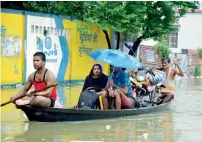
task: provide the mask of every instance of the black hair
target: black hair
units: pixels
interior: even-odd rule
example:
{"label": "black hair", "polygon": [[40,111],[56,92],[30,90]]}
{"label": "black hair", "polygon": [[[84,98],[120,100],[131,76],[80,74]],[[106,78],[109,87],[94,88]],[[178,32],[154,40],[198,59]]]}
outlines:
{"label": "black hair", "polygon": [[44,53],[42,52],[37,52],[32,56],[39,56],[40,57],[42,61],[46,62],[46,57]]}
{"label": "black hair", "polygon": [[162,58],[162,61],[166,61],[165,60],[169,63],[170,63],[170,58],[169,57],[167,58]]}
{"label": "black hair", "polygon": [[98,66],[100,69],[100,75],[99,75],[100,77],[103,73],[103,70],[101,65],[99,64],[94,64],[90,72],[89,76],[93,76],[94,75],[93,70],[95,66]]}

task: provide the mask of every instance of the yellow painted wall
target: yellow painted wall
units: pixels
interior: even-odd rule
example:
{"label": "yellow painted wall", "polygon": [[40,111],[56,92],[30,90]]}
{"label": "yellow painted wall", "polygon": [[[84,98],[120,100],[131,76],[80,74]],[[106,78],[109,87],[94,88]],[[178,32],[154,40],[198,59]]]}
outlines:
{"label": "yellow painted wall", "polygon": [[[71,32],[67,38],[69,51],[69,62],[67,67],[65,76],[64,80],[84,80],[87,75],[88,75],[93,64],[98,63],[92,59],[84,52],[83,52],[81,56],[80,47],[83,47],[82,46],[91,50],[92,51],[102,48],[108,48],[106,39],[104,34],[102,30],[98,28],[94,25],[90,25],[89,28],[92,33],[91,38],[92,41],[85,41],[82,43],[80,39],[80,34],[77,29],[78,24],[76,21],[64,20],[63,19],[64,28],[68,28]],[[24,63],[24,31],[26,27],[25,26],[25,17],[23,14],[19,14],[5,13],[1,12],[1,26],[4,26],[6,29],[5,36],[1,37],[1,41],[6,37],[16,37],[20,38],[22,47],[21,46],[20,56],[3,56],[1,53],[1,81],[0,83],[3,85],[8,84],[12,84],[23,83]],[[100,63],[103,65],[103,69],[105,74],[108,74],[109,70],[109,65],[104,63]],[[93,37],[96,32],[97,37],[97,42],[93,42]],[[112,34],[111,30],[108,30],[108,32],[110,40],[111,40]],[[1,49],[2,47],[2,41],[1,43]]]}
{"label": "yellow painted wall", "polygon": [[[13,103],[9,103],[11,104],[6,105],[2,107],[1,106],[0,112],[1,114],[1,112],[8,113],[12,112],[12,116],[9,117],[4,115],[1,115],[1,121],[8,121],[12,120],[16,121],[20,119],[22,114],[21,115],[21,111],[20,109],[16,109],[14,104]],[[19,90],[17,89],[3,89],[5,90],[1,90],[1,103],[3,103],[9,101],[11,96],[15,95]]]}
{"label": "yellow painted wall", "polygon": [[25,30],[24,23],[24,15],[18,14],[1,13],[1,26],[4,26],[6,29],[5,33],[5,37],[1,37],[1,49],[2,47],[2,42],[3,38],[8,37],[16,37],[21,39],[22,46],[20,54],[20,56],[14,56],[10,57],[6,56],[2,56],[2,53],[1,56],[1,84],[11,84],[22,83],[23,81],[23,73],[24,63],[23,65],[24,57],[24,28]]}
{"label": "yellow painted wall", "polygon": [[[65,28],[70,28],[71,30],[71,34],[67,37],[68,39],[68,43],[70,54],[70,60],[69,62],[67,71],[65,76],[65,80],[69,79],[70,80],[83,80],[89,73],[91,69],[93,64],[97,63],[99,63],[95,61],[90,57],[88,56],[86,52],[82,52],[82,48],[79,47],[82,47],[87,48],[87,50],[92,51],[97,50],[103,48],[107,49],[108,47],[107,42],[105,38],[105,36],[102,30],[93,25],[91,25],[90,24],[89,29],[92,33],[92,35],[88,34],[91,38],[91,41],[86,40],[86,41],[81,42],[80,37],[80,32],[77,31],[78,22],[65,20],[63,21],[64,27]],[[108,74],[109,69],[109,65],[108,65],[104,63],[100,63],[103,65],[103,69],[104,73]],[[95,32],[97,36],[97,41],[92,41],[94,40],[94,36]],[[112,31],[108,30],[109,36],[111,40],[111,32]]]}
{"label": "yellow painted wall", "polygon": [[[72,53],[71,55],[72,49],[70,48],[72,43],[71,41],[72,39],[71,33],[73,32],[70,32],[69,33],[67,37],[67,40],[68,44],[67,42],[69,53],[69,60],[65,75],[65,79],[64,77],[65,80],[70,80],[70,78],[71,74],[70,76],[71,70],[71,63]],[[70,31],[72,30],[71,26],[72,24],[71,20],[63,20],[63,25],[65,29],[70,29]]]}

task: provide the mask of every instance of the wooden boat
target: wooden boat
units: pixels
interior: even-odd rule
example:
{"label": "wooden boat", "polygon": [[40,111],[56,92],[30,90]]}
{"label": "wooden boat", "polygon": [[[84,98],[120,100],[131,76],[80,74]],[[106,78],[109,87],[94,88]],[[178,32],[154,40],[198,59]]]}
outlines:
{"label": "wooden boat", "polygon": [[27,106],[21,106],[20,109],[25,112],[26,116],[28,117],[29,121],[50,122],[67,121],[83,121],[87,120],[104,119],[114,118],[128,116],[136,115],[141,114],[145,114],[153,112],[155,112],[167,109],[170,103],[170,102],[164,104],[146,107],[130,109],[114,110],[107,110],[87,109],[74,109],[54,108],[42,108]]}

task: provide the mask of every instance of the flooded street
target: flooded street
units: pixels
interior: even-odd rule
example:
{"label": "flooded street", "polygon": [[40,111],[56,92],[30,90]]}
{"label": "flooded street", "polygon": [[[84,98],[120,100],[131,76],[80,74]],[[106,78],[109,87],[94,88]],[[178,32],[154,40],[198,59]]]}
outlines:
{"label": "flooded street", "polygon": [[[119,118],[115,119],[101,120],[78,122],[43,123],[35,122],[29,122],[22,112],[20,110],[16,110],[13,104],[10,104],[1,108],[1,141],[6,142],[72,142],[87,141],[120,142],[135,142],[133,141],[142,142],[198,142],[202,140],[202,79],[197,78],[195,79],[180,79],[175,82],[176,88],[175,98],[172,102],[169,110],[160,112],[141,115]],[[62,106],[66,108],[76,105],[79,95],[82,86],[74,86],[70,88],[58,88],[62,95],[59,96],[59,101]],[[17,89],[1,90],[1,102],[5,102],[9,100],[10,96],[18,91]]]}

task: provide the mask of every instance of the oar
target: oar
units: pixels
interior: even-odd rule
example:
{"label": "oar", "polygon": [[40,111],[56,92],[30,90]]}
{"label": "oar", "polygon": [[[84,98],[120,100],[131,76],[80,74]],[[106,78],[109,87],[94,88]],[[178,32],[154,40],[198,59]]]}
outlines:
{"label": "oar", "polygon": [[177,60],[173,62],[168,64],[164,69],[169,67],[174,64],[180,61],[181,59],[182,58],[178,59]]}
{"label": "oar", "polygon": [[[47,89],[55,86],[59,84],[52,84],[54,85],[50,85],[37,90],[31,91],[30,94],[33,94],[39,92],[43,90],[46,90]],[[11,103],[11,101],[7,101],[9,102],[6,102],[2,104],[1,103],[1,107],[10,103]],[[24,97],[26,95],[22,95],[24,96],[21,96],[15,99],[15,101]]]}

